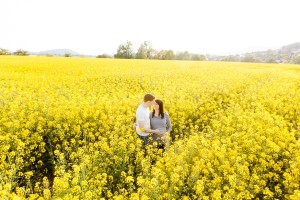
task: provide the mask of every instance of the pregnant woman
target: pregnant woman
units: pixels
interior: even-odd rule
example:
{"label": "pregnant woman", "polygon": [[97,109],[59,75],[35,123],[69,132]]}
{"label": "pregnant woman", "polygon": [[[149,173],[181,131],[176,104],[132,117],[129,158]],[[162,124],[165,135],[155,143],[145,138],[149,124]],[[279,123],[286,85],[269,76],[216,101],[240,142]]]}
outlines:
{"label": "pregnant woman", "polygon": [[151,129],[160,129],[161,133],[159,134],[152,134],[152,141],[158,143],[158,148],[163,149],[164,149],[166,142],[166,132],[170,132],[172,129],[172,125],[168,113],[164,112],[164,108],[162,100],[158,99],[155,99],[153,106],[154,110],[150,114],[150,123]]}

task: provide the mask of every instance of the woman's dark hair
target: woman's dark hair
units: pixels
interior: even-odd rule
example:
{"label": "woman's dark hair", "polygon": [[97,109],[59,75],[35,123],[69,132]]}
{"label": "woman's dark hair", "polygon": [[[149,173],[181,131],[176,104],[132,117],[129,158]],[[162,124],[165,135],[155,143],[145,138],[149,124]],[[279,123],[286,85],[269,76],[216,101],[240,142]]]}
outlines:
{"label": "woman's dark hair", "polygon": [[155,98],[155,96],[151,94],[150,95],[149,93],[145,95],[144,98],[144,102],[151,101],[153,101]]}
{"label": "woman's dark hair", "polygon": [[[162,100],[158,99],[155,99],[155,101],[159,106],[159,117],[160,115],[162,120],[164,117],[164,108]],[[155,114],[155,113],[153,110],[152,117],[153,118]]]}

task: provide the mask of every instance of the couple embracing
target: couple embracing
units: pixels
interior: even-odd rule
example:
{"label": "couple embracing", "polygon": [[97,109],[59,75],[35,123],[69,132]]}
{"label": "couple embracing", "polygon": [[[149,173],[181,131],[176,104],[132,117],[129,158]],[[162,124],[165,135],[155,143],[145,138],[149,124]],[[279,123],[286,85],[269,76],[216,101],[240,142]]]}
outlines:
{"label": "couple embracing", "polygon": [[[159,99],[155,99],[155,97],[151,94],[146,94],[144,97],[144,103],[140,104],[136,112],[136,122],[135,127],[138,137],[142,140],[144,145],[148,145],[150,142],[157,142],[159,148],[164,149],[166,142],[166,133],[172,131],[172,126],[169,115],[164,110],[163,102]],[[153,111],[150,112],[151,104],[153,107]]]}

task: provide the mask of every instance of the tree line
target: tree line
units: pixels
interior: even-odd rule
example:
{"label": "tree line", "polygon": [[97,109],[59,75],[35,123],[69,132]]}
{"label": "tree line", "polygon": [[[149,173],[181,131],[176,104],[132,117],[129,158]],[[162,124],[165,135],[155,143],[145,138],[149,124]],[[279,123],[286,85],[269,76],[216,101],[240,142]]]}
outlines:
{"label": "tree line", "polygon": [[136,54],[134,51],[132,43],[128,40],[125,44],[121,44],[118,48],[116,53],[113,58],[132,59],[148,59],[169,60],[199,60],[197,61],[203,60],[207,60],[206,56],[202,54],[194,54],[190,53],[187,51],[178,52],[176,53],[172,50],[157,50],[153,48],[150,42],[146,41],[144,41],[138,48]]}
{"label": "tree line", "polygon": [[[28,56],[31,54],[27,51],[22,49],[20,49],[14,52],[10,52],[9,50],[2,48],[0,48],[0,55],[11,55],[24,56]],[[65,52],[64,57],[72,57],[72,54],[70,53],[66,53]],[[45,56],[51,57],[55,55],[48,54],[45,54]]]}
{"label": "tree line", "polygon": [[29,54],[29,52],[25,50],[20,49],[12,53],[6,49],[0,48],[0,55],[13,55],[24,56],[28,56]]}
{"label": "tree line", "polygon": [[[136,53],[135,54],[131,43],[132,42],[128,41],[124,44],[119,45],[117,52],[113,57],[116,58],[129,59],[148,59],[171,60],[203,60],[216,61],[239,62],[245,62],[268,63],[285,63],[300,64],[300,42],[284,46],[282,48],[275,50],[260,51],[242,54],[230,55],[224,56],[196,54],[192,54],[187,51],[179,52],[175,54],[173,50],[157,50],[153,48],[150,42],[146,41],[141,44]],[[104,54],[96,57],[102,58],[112,57]]]}

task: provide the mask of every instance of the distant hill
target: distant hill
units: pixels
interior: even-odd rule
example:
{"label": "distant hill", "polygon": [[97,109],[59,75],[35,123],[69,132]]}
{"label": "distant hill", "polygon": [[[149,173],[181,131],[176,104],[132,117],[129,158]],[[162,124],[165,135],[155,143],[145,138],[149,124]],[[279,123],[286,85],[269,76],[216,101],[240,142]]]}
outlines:
{"label": "distant hill", "polygon": [[60,56],[64,56],[66,54],[71,54],[73,56],[77,56],[81,55],[77,52],[69,49],[53,49],[51,50],[41,51],[37,53],[34,54],[39,55],[47,55]]}
{"label": "distant hill", "polygon": [[259,51],[251,52],[240,54],[225,56],[211,56],[210,55],[209,60],[226,61],[249,62],[253,62],[274,63],[291,63],[300,64],[300,42],[290,44],[282,47],[278,49],[271,49],[263,51]]}
{"label": "distant hill", "polygon": [[281,47],[283,48],[280,49],[281,52],[288,53],[293,53],[291,54],[295,53],[299,53],[300,51],[300,42],[295,43],[291,44]]}

